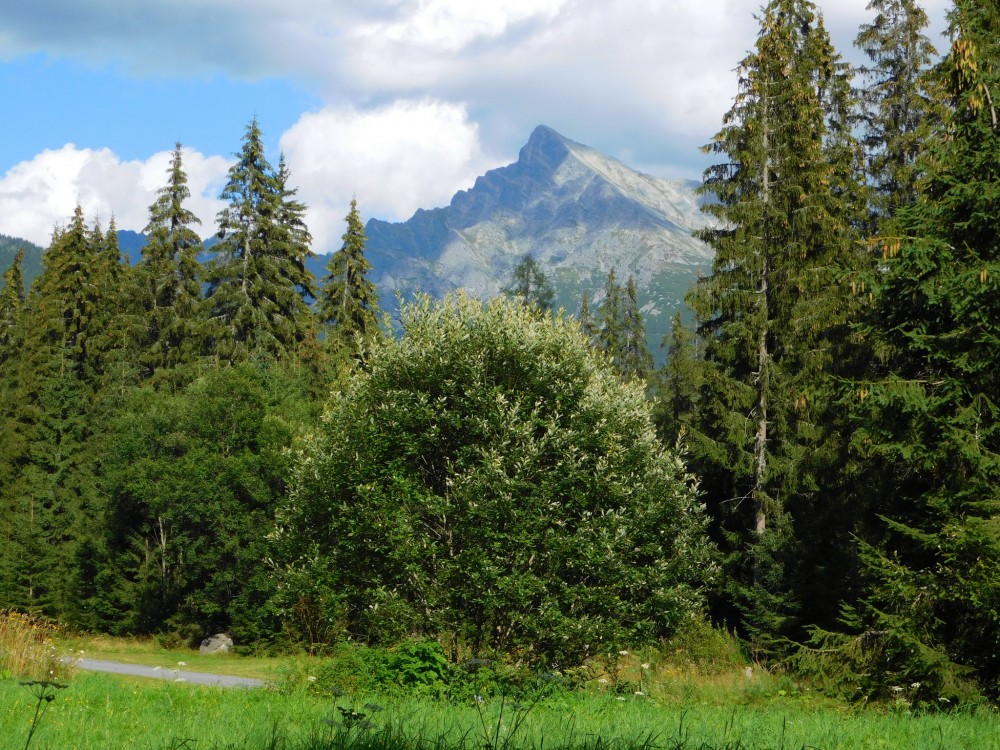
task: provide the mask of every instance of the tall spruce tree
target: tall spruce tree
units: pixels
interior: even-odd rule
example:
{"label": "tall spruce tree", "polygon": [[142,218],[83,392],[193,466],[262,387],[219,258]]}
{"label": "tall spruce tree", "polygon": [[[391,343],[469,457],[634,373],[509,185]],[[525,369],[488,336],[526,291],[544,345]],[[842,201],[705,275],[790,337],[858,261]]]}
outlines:
{"label": "tall spruce tree", "polygon": [[19,354],[4,366],[5,385],[0,410],[5,447],[0,464],[0,532],[7,542],[0,551],[0,594],[9,604],[43,611],[50,615],[64,617],[73,610],[76,597],[74,566],[78,550],[95,531],[100,500],[94,488],[97,442],[106,413],[102,408],[102,390],[118,301],[110,282],[116,275],[117,248],[96,226],[88,230],[79,206],[68,226],[54,233],[52,244],[43,257],[43,270],[28,297],[22,319]]}
{"label": "tall spruce tree", "polygon": [[720,132],[706,149],[725,159],[707,171],[704,191],[716,198],[705,207],[720,223],[702,234],[716,252],[712,275],[699,281],[687,300],[695,313],[706,362],[703,391],[689,447],[730,557],[730,596],[744,629],[760,647],[796,632],[796,610],[808,584],[809,571],[790,562],[796,546],[795,521],[817,507],[821,464],[836,454],[836,433],[827,429],[839,342],[843,339],[852,308],[841,278],[856,265],[852,240],[858,219],[857,149],[851,138],[849,74],[834,50],[815,5],[807,0],[772,0],[762,10],[756,48],[739,65],[740,90]]}
{"label": "tall spruce tree", "polygon": [[320,320],[326,327],[327,347],[335,356],[349,362],[357,361],[366,342],[379,335],[379,311],[377,291],[374,283],[367,277],[372,268],[365,255],[366,238],[356,199],[352,199],[349,213],[346,217],[347,226],[341,249],[334,253],[327,265],[328,274],[324,279],[318,314]]}
{"label": "tall spruce tree", "polygon": [[1000,484],[1000,378],[995,360],[1000,347],[1000,188],[1000,117],[1000,3],[959,0],[949,15],[953,46],[940,67],[951,115],[924,148],[919,168],[924,174],[916,204],[899,212],[899,238],[885,240],[884,272],[876,281],[874,306],[865,333],[875,340],[885,375],[857,385],[855,449],[870,462],[870,492],[878,497],[877,515],[883,522],[862,548],[870,589],[849,621],[855,630],[839,646],[870,694],[884,694],[901,680],[920,685],[918,701],[963,698],[963,677],[971,676],[990,697],[1000,697],[1000,574],[1000,505],[996,489]]}
{"label": "tall spruce tree", "polygon": [[928,23],[927,14],[914,0],[871,0],[866,8],[876,14],[871,22],[862,26],[854,44],[869,58],[870,64],[861,68],[864,84],[860,92],[864,130],[863,142],[866,152],[866,172],[871,187],[872,217],[876,223],[892,218],[900,207],[911,204],[916,200],[917,156],[942,114],[927,90],[927,71],[937,52],[923,32]]}
{"label": "tall spruce tree", "polygon": [[223,361],[238,362],[260,357],[282,358],[296,351],[311,329],[311,314],[305,298],[313,287],[310,275],[304,266],[303,249],[299,241],[308,235],[289,223],[289,193],[284,176],[277,175],[265,157],[261,131],[255,118],[247,127],[242,146],[220,197],[230,204],[218,214],[220,242],[212,248],[213,257],[209,263],[206,274],[209,285],[207,296],[214,330],[215,353]]}
{"label": "tall spruce tree", "polygon": [[196,361],[202,351],[206,334],[204,311],[201,301],[201,267],[197,257],[203,250],[203,243],[193,227],[202,222],[184,205],[191,195],[183,165],[183,146],[177,142],[168,169],[168,183],[158,190],[156,200],[149,208],[149,222],[143,231],[149,240],[142,250],[142,259],[136,270],[141,316],[135,329],[139,342],[139,362],[142,377],[179,383],[187,377],[178,373],[179,368]]}

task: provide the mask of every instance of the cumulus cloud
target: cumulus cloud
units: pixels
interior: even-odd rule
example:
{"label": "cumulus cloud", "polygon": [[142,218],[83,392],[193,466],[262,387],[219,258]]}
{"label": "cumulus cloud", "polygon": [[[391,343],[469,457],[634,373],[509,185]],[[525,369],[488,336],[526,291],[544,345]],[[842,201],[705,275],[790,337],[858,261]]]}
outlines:
{"label": "cumulus cloud", "polygon": [[364,218],[407,219],[415,210],[447,204],[457,189],[470,186],[477,175],[498,164],[484,154],[476,125],[471,122],[464,107],[428,99],[415,101],[400,101],[368,111],[347,108],[329,108],[305,115],[281,137],[281,145],[291,172],[291,183],[299,188],[299,197],[310,207],[307,218],[317,252],[337,250],[352,196],[356,196]]}
{"label": "cumulus cloud", "polygon": [[[178,76],[218,72],[237,78],[289,77],[318,93],[327,106],[304,116],[280,139],[303,199],[311,206],[309,219],[320,250],[336,246],[350,199],[355,193],[365,216],[404,219],[416,208],[440,205],[487,168],[511,160],[536,124],[548,124],[569,137],[663,176],[698,176],[705,164],[696,147],[710,140],[736,92],[735,65],[753,45],[758,28],[753,16],[762,2],[740,0],[444,0],[146,0],[123,12],[121,0],[35,0],[31,3],[0,3],[0,58],[41,50],[50,55],[118,65],[133,73]],[[159,153],[142,162],[120,161],[110,140],[106,149],[55,148],[14,166],[0,182],[1,230],[43,240],[80,200],[90,214],[117,215],[120,225],[142,226],[155,189],[163,182],[166,157]],[[820,0],[838,49],[847,54],[859,24],[870,19],[867,0]],[[224,173],[223,160],[192,153],[192,189],[197,193]],[[209,229],[217,208],[217,186],[192,204]],[[949,0],[924,0],[936,43]],[[206,171],[195,186],[199,157]],[[211,121],[211,104],[198,112]]]}
{"label": "cumulus cloud", "polygon": [[[70,143],[58,149],[48,150],[11,168],[0,180],[0,210],[4,233],[20,237],[44,246],[48,244],[54,227],[65,225],[78,203],[89,220],[99,219],[105,227],[113,216],[119,228],[140,230],[147,224],[149,207],[155,199],[156,191],[166,183],[170,152],[160,152],[143,161],[122,161],[109,149],[80,149]],[[202,155],[196,151],[185,149],[183,156],[192,196],[188,206],[203,222],[200,230],[203,235],[212,234],[215,215],[223,204],[217,197],[229,165],[223,157]]]}

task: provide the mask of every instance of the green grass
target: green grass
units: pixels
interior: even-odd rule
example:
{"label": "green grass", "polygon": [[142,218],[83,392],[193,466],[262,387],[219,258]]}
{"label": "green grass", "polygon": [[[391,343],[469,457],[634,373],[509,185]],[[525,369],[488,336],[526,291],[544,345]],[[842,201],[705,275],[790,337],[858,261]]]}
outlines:
{"label": "green grass", "polygon": [[95,659],[118,661],[141,665],[174,668],[180,660],[186,663],[185,670],[249,677],[270,681],[277,680],[282,669],[287,667],[291,660],[287,657],[249,657],[231,653],[200,655],[197,649],[169,649],[161,646],[152,637],[136,638],[119,638],[97,635],[60,637],[57,642],[60,652]]}
{"label": "green grass", "polygon": [[[912,716],[904,712],[852,712],[803,693],[782,695],[758,692],[731,693],[732,705],[718,705],[718,687],[701,691],[691,688],[687,697],[667,690],[661,698],[566,693],[533,708],[516,734],[511,734],[513,709],[505,704],[505,719],[497,732],[496,719],[502,703],[496,700],[481,707],[491,740],[486,738],[477,708],[419,699],[339,698],[335,705],[357,707],[372,716],[380,727],[393,729],[386,735],[375,728],[364,743],[356,730],[339,738],[341,750],[366,750],[370,748],[460,750],[519,750],[523,748],[667,748],[671,750],[725,750],[823,748],[830,750],[952,750],[1000,748],[1000,725],[995,714],[986,711]],[[249,750],[318,750],[329,746],[318,741],[331,730],[323,721],[336,715],[334,700],[299,691],[286,693],[264,690],[226,690],[154,681],[124,680],[106,675],[77,673],[49,706],[31,747],[55,750],[155,750],[166,748]],[[0,681],[0,748],[22,748],[30,726],[35,698],[13,678]],[[362,706],[374,700],[387,708],[375,714]]]}

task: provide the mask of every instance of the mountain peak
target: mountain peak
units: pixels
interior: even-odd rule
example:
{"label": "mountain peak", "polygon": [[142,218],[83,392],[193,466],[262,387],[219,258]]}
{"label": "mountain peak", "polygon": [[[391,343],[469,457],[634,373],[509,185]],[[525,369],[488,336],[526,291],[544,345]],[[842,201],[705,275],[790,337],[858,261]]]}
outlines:
{"label": "mountain peak", "polygon": [[570,154],[569,141],[550,127],[543,125],[538,125],[532,132],[526,144],[519,153],[519,161],[523,163],[542,165],[554,170]]}

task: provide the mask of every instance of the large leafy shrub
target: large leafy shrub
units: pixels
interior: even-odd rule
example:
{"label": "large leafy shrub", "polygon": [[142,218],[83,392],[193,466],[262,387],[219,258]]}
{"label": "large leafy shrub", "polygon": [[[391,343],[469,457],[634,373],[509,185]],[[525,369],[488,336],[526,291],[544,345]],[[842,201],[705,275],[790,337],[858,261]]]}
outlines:
{"label": "large leafy shrub", "polygon": [[279,510],[273,548],[281,568],[280,601],[290,623],[336,616],[338,622],[310,623],[309,632],[345,633],[368,642],[390,642],[405,636],[450,636],[476,653],[484,649],[517,654],[530,661],[574,661],[600,651],[667,635],[702,607],[701,590],[716,570],[694,484],[678,457],[657,442],[641,387],[626,385],[589,345],[573,320],[539,316],[523,305],[499,299],[487,305],[460,295],[436,304],[425,298],[402,308],[403,337],[378,344],[369,354],[368,367],[331,401],[319,427],[299,455],[289,498]]}

